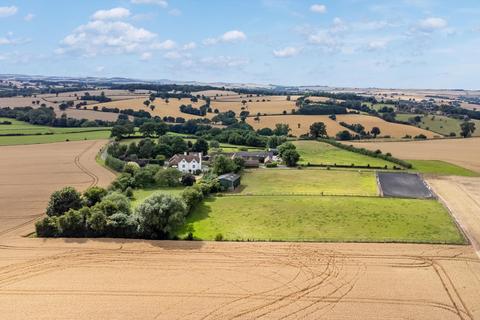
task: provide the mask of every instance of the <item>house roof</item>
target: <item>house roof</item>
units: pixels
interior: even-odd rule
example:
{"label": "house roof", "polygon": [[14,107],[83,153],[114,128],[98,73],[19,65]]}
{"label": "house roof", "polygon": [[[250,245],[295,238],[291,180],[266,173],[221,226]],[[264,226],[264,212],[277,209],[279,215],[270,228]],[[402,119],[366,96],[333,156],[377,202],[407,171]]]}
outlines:
{"label": "house roof", "polygon": [[201,160],[201,154],[199,153],[191,153],[187,154],[176,154],[169,159],[169,164],[172,165],[177,165],[183,160],[184,160],[189,163],[193,161],[194,159],[196,162],[200,162]]}
{"label": "house roof", "polygon": [[240,175],[233,173],[228,173],[223,175],[222,175],[217,178],[220,180],[225,180],[232,181],[232,182],[237,180],[240,179]]}

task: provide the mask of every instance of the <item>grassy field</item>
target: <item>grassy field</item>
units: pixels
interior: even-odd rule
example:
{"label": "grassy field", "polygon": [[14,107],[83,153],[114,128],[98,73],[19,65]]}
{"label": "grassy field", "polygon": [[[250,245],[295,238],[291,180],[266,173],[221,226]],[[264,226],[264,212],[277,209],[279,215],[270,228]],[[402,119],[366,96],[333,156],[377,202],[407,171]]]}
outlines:
{"label": "grassy field", "polygon": [[180,195],[184,189],[183,187],[180,187],[176,188],[162,188],[146,189],[142,189],[134,190],[134,198],[132,201],[132,208],[135,208],[148,197],[154,193],[158,192],[162,193],[166,193],[174,195]]}
{"label": "grassy field", "polygon": [[18,136],[0,136],[0,146],[5,145],[15,145],[36,144],[40,144],[57,142],[72,141],[87,140],[108,139],[110,136],[110,130],[106,130],[102,131],[83,132],[71,133],[62,133],[47,135]]}
{"label": "grassy field", "polygon": [[325,143],[314,141],[296,141],[294,142],[301,157],[300,163],[303,164],[309,163],[314,164],[324,164],[351,165],[352,163],[358,166],[366,166],[368,165],[378,167],[383,167],[386,165],[390,168],[392,168],[394,164],[382,159],[375,158],[344,150]]}
{"label": "grassy field", "polygon": [[[453,132],[458,136],[460,136],[460,125],[462,121],[457,119],[451,118],[444,116],[434,115],[436,116],[430,115],[425,116],[419,115],[423,117],[422,118],[420,123],[418,123],[419,127],[435,132],[439,133],[446,136],[450,135],[451,132]],[[396,119],[398,120],[405,121],[417,115],[414,114],[397,114]],[[475,123],[477,129],[472,136],[480,136],[480,120],[470,120]]]}
{"label": "grassy field", "polygon": [[214,240],[217,234],[222,234],[224,240],[249,240],[308,241],[339,241],[384,242],[382,241],[426,243],[453,243],[458,244],[466,243],[448,213],[441,204],[433,200],[412,200],[366,197],[276,196],[229,196],[206,199],[188,218],[186,226],[178,232],[179,236],[184,236],[190,231],[197,239]]}
{"label": "grassy field", "polygon": [[38,125],[33,125],[26,122],[20,121],[14,119],[6,118],[0,118],[0,122],[4,121],[8,121],[13,123],[10,125],[0,125],[0,135],[9,134],[29,134],[33,135],[38,134],[52,133],[55,134],[72,133],[88,131],[94,131],[111,130],[108,128],[103,127],[93,128],[92,127],[86,128],[65,128],[53,127]]}
{"label": "grassy field", "polygon": [[297,170],[299,169],[260,169],[256,170],[248,170],[242,177],[242,194],[267,195],[285,194],[348,195],[374,196],[378,194],[375,175],[373,171],[310,169]]}
{"label": "grassy field", "polygon": [[427,174],[446,175],[464,176],[471,177],[476,177],[480,176],[480,174],[476,172],[470,170],[447,162],[438,160],[408,160],[413,166],[413,171],[415,171]]}

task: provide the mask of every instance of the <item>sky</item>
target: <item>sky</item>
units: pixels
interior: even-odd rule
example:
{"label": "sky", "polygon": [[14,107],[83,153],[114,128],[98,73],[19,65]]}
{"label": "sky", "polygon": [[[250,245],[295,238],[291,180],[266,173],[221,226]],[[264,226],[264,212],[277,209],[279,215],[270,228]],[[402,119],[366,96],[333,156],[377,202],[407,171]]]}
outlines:
{"label": "sky", "polygon": [[355,87],[480,89],[480,0],[328,0],[320,1],[288,0],[88,0],[0,0],[0,73],[60,76],[126,77],[140,79],[215,82],[234,82],[285,85],[319,85]]}

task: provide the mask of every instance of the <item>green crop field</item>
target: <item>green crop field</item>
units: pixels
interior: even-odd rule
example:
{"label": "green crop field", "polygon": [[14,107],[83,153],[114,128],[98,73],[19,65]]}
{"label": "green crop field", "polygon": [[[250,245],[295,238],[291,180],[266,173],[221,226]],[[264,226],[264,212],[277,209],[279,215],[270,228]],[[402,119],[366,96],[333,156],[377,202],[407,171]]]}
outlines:
{"label": "green crop field", "polygon": [[[434,115],[426,115],[428,116],[419,115],[422,116],[421,121],[418,125],[421,128],[425,129],[447,136],[452,132],[456,134],[456,136],[460,136],[460,125],[462,122],[461,120],[448,117],[444,116]],[[395,119],[402,121],[406,121],[413,117],[417,114],[397,114]],[[476,127],[476,131],[474,132],[473,136],[480,136],[480,120],[469,120],[475,123]]]}
{"label": "green crop field", "polygon": [[394,165],[394,164],[379,158],[375,158],[345,150],[335,147],[326,143],[315,141],[296,141],[294,142],[301,157],[300,163],[305,164],[309,163],[314,164],[327,164],[331,165],[335,164],[340,165],[349,165],[353,164],[357,166],[366,166],[368,165],[378,167],[383,167],[386,165],[391,169]]}
{"label": "green crop field", "polygon": [[188,217],[186,226],[177,233],[181,238],[191,231],[196,239],[212,240],[220,233],[225,240],[292,241],[334,241],[385,242],[443,243],[464,244],[465,240],[442,205],[434,200],[419,200],[366,197],[279,196],[227,196],[207,199]]}
{"label": "green crop field", "polygon": [[57,142],[72,141],[89,140],[108,139],[110,136],[110,130],[106,130],[102,131],[81,132],[73,133],[63,133],[44,135],[17,136],[0,136],[0,146],[5,145],[17,145],[36,144],[40,144]]}
{"label": "green crop field", "polygon": [[408,160],[413,166],[412,171],[416,171],[427,174],[446,175],[464,176],[471,177],[476,177],[480,176],[480,174],[476,172],[470,170],[447,162],[438,160]]}
{"label": "green crop field", "polygon": [[26,122],[20,121],[14,119],[6,118],[0,118],[0,122],[4,121],[8,121],[13,123],[10,125],[0,125],[0,135],[11,134],[21,134],[30,135],[50,133],[56,134],[84,132],[85,131],[99,131],[110,130],[110,128],[100,127],[90,127],[84,128],[80,127],[76,128],[68,127],[70,128],[53,127],[38,125],[33,125]]}
{"label": "green crop field", "polygon": [[301,169],[259,169],[246,171],[242,178],[242,194],[268,195],[281,194],[297,194],[352,195],[374,196],[378,194],[375,175],[373,171],[351,170]]}

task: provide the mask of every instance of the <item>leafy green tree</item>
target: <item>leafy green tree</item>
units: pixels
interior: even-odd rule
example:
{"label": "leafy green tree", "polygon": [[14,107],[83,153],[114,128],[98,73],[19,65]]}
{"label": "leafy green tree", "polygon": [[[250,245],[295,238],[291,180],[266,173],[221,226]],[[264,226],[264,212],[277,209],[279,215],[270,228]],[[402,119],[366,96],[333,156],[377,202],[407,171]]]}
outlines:
{"label": "leafy green tree", "polygon": [[123,125],[115,125],[111,130],[111,136],[116,138],[121,139],[130,135],[134,134],[134,126],[131,124],[127,124]]}
{"label": "leafy green tree", "polygon": [[461,130],[461,136],[465,138],[471,137],[471,136],[475,131],[476,130],[475,123],[473,122],[464,121],[460,126]]}
{"label": "leafy green tree", "polygon": [[181,195],[181,196],[187,207],[187,210],[190,211],[198,204],[202,201],[204,197],[202,192],[200,188],[194,187],[188,187],[186,188],[185,188]]}
{"label": "leafy green tree", "polygon": [[278,147],[280,145],[286,142],[287,138],[284,136],[269,136],[267,140],[267,147],[270,148],[274,149]]}
{"label": "leafy green tree", "polygon": [[310,127],[310,135],[314,138],[323,137],[327,136],[327,133],[325,124],[322,122],[314,122]]}
{"label": "leafy green tree", "polygon": [[184,224],[187,211],[186,204],[179,198],[168,194],[154,193],[138,206],[135,212],[138,223],[138,230],[145,238],[158,239],[171,238],[175,230]]}
{"label": "leafy green tree", "polygon": [[166,169],[160,170],[156,173],[155,178],[155,180],[158,186],[163,187],[176,187],[180,185],[180,180],[182,176],[181,172],[174,168],[168,168]]}
{"label": "leafy green tree", "polygon": [[273,130],[269,128],[263,128],[258,130],[257,129],[257,133],[260,135],[265,136],[272,136],[273,134]]}
{"label": "leafy green tree", "polygon": [[192,151],[197,152],[203,152],[201,153],[205,155],[209,153],[208,152],[209,147],[208,142],[204,139],[202,138],[198,138],[194,144],[193,143]]}
{"label": "leafy green tree", "polygon": [[194,175],[189,173],[186,173],[182,175],[181,180],[181,184],[185,186],[191,186],[195,184],[196,180],[195,176]]}
{"label": "leafy green tree", "polygon": [[82,206],[81,194],[72,187],[66,187],[58,191],[55,191],[51,196],[46,211],[47,215],[52,216],[59,216],[71,209],[80,209]]}
{"label": "leafy green tree", "polygon": [[79,210],[75,210],[71,209],[63,215],[58,218],[59,229],[62,236],[69,237],[83,237],[85,233],[85,218],[88,213],[89,215],[89,208],[85,207]]}
{"label": "leafy green tree", "polygon": [[210,148],[220,148],[220,143],[218,141],[214,140],[213,140],[211,141],[210,142]]}
{"label": "leafy green tree", "polygon": [[348,140],[352,140],[353,138],[352,134],[347,130],[345,130],[338,132],[336,135],[337,140],[341,140],[345,141]]}
{"label": "leafy green tree", "polygon": [[281,124],[281,123],[275,125],[275,129],[273,130],[273,134],[277,136],[287,136],[291,130],[288,124]]}
{"label": "leafy green tree", "polygon": [[156,133],[156,123],[153,121],[145,121],[139,128],[139,132],[143,134],[144,136],[151,137],[155,135]]}
{"label": "leafy green tree", "polygon": [[296,146],[293,143],[289,142],[285,142],[278,147],[279,154],[283,159],[284,153],[288,150],[296,150]]}
{"label": "leafy green tree", "polygon": [[94,211],[98,211],[102,212],[108,217],[114,214],[119,213],[123,213],[127,215],[131,215],[131,209],[130,200],[123,194],[119,192],[111,192],[92,208],[92,212]]}
{"label": "leafy green tree", "polygon": [[371,130],[371,134],[375,135],[374,136],[375,139],[381,132],[380,128],[376,127],[373,127]]}
{"label": "leafy green tree", "polygon": [[134,177],[135,185],[136,187],[142,188],[149,187],[155,185],[156,181],[156,174],[160,171],[162,171],[159,165],[152,165],[150,164],[140,169],[135,173]]}
{"label": "leafy green tree", "polygon": [[107,219],[107,218],[104,212],[96,210],[95,210],[87,217],[86,222],[86,224],[89,235],[96,236],[100,236],[104,235],[106,231]]}
{"label": "leafy green tree", "polygon": [[54,237],[59,236],[58,217],[54,216],[50,217],[51,216],[48,216],[43,219],[35,223],[36,235],[39,237]]}
{"label": "leafy green tree", "polygon": [[127,162],[124,167],[124,172],[128,173],[132,175],[134,175],[140,168],[139,164],[135,162],[131,161],[132,162]]}
{"label": "leafy green tree", "polygon": [[103,197],[107,195],[107,190],[103,188],[96,186],[87,189],[83,194],[86,204],[89,207],[93,206],[97,203],[101,201]]}
{"label": "leafy green tree", "polygon": [[223,155],[219,155],[214,158],[214,159],[212,163],[212,172],[217,175],[221,175],[226,173],[233,172],[235,171],[236,167],[235,163],[230,159]]}
{"label": "leafy green tree", "polygon": [[300,157],[299,153],[296,150],[292,149],[287,149],[283,154],[282,159],[288,167],[292,167],[296,166],[300,158]]}

